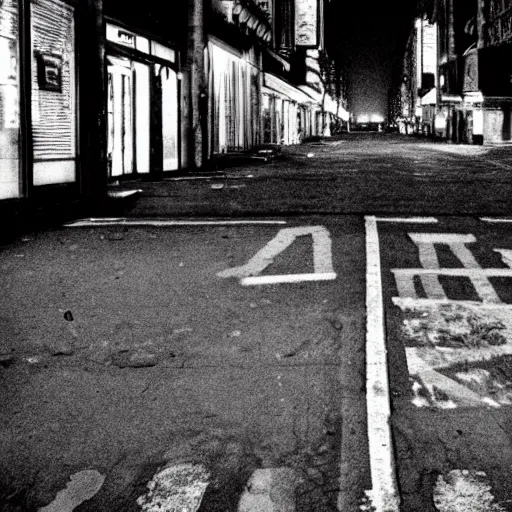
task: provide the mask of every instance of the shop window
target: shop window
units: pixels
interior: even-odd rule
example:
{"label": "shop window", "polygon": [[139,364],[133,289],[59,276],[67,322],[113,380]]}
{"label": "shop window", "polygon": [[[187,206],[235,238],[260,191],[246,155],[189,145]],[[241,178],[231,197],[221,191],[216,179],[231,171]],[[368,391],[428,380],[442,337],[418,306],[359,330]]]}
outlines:
{"label": "shop window", "polygon": [[212,87],[213,111],[213,153],[247,148],[253,139],[252,129],[253,123],[252,114],[259,123],[259,113],[251,112],[251,100],[253,92],[251,88],[251,66],[247,61],[213,44],[210,44],[210,51],[213,73]]}
{"label": "shop window", "polygon": [[162,88],[162,133],[163,155],[163,171],[178,170],[178,142],[177,138],[178,132],[178,106],[177,75],[173,70],[167,67],[163,67],[160,71]]}
{"label": "shop window", "polygon": [[20,123],[19,100],[19,49],[18,36],[19,28],[18,5],[16,0],[4,0],[0,5],[0,199],[15,198],[20,196]]}
{"label": "shop window", "polygon": [[33,172],[33,185],[42,185],[72,182],[76,180],[76,125],[75,58],[75,31],[74,8],[59,0],[32,0],[31,6],[32,64],[32,136],[34,165]]}
{"label": "shop window", "polygon": [[138,173],[149,173],[150,169],[150,105],[149,101],[150,95],[150,70],[149,66],[138,62],[133,63],[135,74],[135,122],[136,152],[136,164]]}
{"label": "shop window", "polygon": [[109,56],[108,77],[108,136],[107,147],[110,176],[116,177],[133,172],[133,139],[134,135],[133,124],[133,74],[131,60],[123,58],[115,58]]}

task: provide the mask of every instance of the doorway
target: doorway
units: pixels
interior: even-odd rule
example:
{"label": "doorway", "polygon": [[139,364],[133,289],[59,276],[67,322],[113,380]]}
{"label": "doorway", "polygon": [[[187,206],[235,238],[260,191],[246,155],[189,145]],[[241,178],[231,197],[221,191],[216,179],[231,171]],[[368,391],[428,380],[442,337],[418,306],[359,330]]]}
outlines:
{"label": "doorway", "polygon": [[107,148],[109,171],[109,178],[116,178],[134,175],[152,174],[157,175],[161,172],[179,170],[179,140],[178,81],[176,71],[166,65],[140,62],[127,57],[108,55],[108,133]]}

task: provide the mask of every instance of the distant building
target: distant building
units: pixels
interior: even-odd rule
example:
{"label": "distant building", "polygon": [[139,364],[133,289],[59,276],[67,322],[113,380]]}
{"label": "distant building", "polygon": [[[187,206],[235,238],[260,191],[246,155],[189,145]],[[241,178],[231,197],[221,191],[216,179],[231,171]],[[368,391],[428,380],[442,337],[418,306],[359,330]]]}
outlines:
{"label": "distant building", "polygon": [[395,92],[396,97],[389,100],[395,102],[395,110],[399,110],[400,126],[401,133],[430,135],[434,130],[437,96],[436,80],[437,74],[437,27],[435,23],[430,23],[426,17],[419,17],[415,21],[408,39],[403,60],[402,78],[399,92]]}
{"label": "distant building", "polygon": [[[402,90],[403,114],[411,120],[420,117],[423,132],[428,125],[436,136],[457,143],[497,144],[512,141],[512,1],[506,0],[434,0],[425,11],[425,17],[416,21],[404,60],[404,81],[409,84]],[[414,45],[417,51],[411,51]]]}

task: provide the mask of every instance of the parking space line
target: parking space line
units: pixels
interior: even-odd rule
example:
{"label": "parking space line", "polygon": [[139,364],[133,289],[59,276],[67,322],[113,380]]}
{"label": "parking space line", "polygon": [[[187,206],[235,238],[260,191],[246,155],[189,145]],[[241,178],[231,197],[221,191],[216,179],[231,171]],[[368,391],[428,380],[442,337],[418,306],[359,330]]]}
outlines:
{"label": "parking space line", "polygon": [[392,436],[390,422],[390,398],[388,376],[381,275],[380,254],[377,225],[378,219],[374,216],[365,216],[366,236],[366,256],[367,260],[366,281],[366,303],[367,323],[366,344],[367,400],[368,433],[372,490],[367,492],[377,512],[398,512],[400,501],[398,490],[392,444]]}
{"label": "parking space line", "polygon": [[379,217],[375,219],[379,222],[405,223],[438,223],[438,219],[434,217]]}
{"label": "parking space line", "polygon": [[295,274],[272,275],[245,277],[240,280],[240,284],[244,286],[269,284],[290,283],[294,283],[310,281],[317,281],[336,280],[337,274],[333,272],[327,272],[325,273],[317,273]]}
{"label": "parking space line", "polygon": [[480,220],[484,222],[495,223],[512,223],[512,218],[503,218],[495,217],[497,218],[491,217],[481,217]]}
{"label": "parking space line", "polygon": [[177,226],[220,226],[243,225],[284,225],[288,223],[283,220],[206,220],[194,221],[186,220],[148,219],[112,218],[89,218],[64,224],[64,227],[84,227],[107,226],[150,226],[154,227]]}

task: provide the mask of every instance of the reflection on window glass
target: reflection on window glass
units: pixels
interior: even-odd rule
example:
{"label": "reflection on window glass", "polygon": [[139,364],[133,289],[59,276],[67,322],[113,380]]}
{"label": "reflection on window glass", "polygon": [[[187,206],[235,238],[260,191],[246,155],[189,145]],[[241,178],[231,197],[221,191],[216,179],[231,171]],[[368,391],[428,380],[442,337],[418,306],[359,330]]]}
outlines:
{"label": "reflection on window glass", "polygon": [[20,141],[19,133],[20,129],[19,94],[19,60],[18,37],[19,24],[18,19],[18,6],[16,0],[4,0],[0,5],[0,199],[20,197],[19,145]]}

